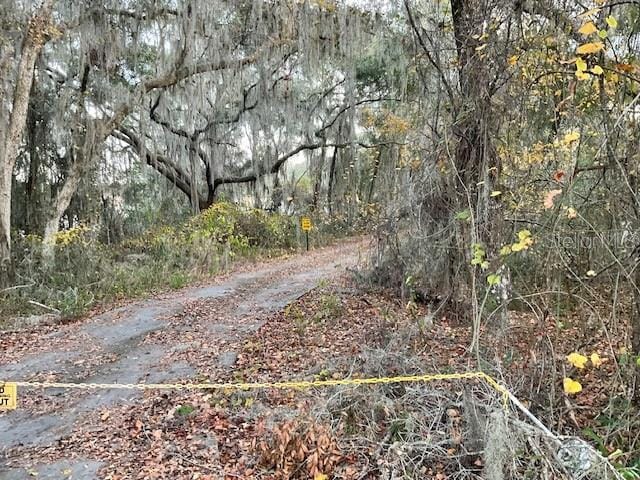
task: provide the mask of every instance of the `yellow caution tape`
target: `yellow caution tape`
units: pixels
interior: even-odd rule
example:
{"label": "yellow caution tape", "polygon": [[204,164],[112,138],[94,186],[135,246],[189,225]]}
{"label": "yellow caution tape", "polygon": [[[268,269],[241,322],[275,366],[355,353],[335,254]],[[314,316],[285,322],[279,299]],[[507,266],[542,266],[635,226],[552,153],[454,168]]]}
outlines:
{"label": "yellow caution tape", "polygon": [[241,382],[217,383],[170,383],[150,384],[82,383],[47,382],[13,382],[9,384],[26,388],[49,388],[95,390],[102,389],[153,390],[217,390],[224,389],[229,390],[272,389],[305,389],[317,387],[340,386],[353,386],[404,383],[408,383],[477,379],[483,381],[502,395],[505,408],[511,395],[507,389],[491,376],[481,371],[460,373],[383,377],[332,379],[326,380],[304,381],[262,382],[246,383]]}

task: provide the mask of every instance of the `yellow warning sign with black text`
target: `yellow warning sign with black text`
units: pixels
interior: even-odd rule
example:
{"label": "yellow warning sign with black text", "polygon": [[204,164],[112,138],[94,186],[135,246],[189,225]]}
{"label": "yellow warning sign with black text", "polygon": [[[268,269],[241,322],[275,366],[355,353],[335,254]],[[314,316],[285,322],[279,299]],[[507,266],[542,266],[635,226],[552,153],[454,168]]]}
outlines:
{"label": "yellow warning sign with black text", "polygon": [[16,409],[17,405],[17,385],[14,383],[0,383],[0,411],[7,410],[12,410]]}

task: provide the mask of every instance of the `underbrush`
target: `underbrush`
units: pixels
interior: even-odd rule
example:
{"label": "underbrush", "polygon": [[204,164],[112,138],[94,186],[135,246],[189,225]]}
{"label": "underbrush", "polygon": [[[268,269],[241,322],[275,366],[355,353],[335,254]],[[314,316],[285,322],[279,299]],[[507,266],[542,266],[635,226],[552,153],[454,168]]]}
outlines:
{"label": "underbrush", "polygon": [[[442,241],[407,226],[393,228],[383,225],[377,233],[372,269],[360,276],[367,285],[387,285],[410,306],[416,303],[434,313],[429,318],[437,330],[452,327],[466,335],[461,343],[465,352],[471,344],[471,330],[474,319],[480,326],[479,352],[469,365],[499,375],[541,420],[553,430],[565,435],[574,435],[586,440],[628,479],[640,479],[640,422],[638,390],[640,358],[633,346],[634,285],[622,265],[620,271],[615,271],[607,256],[614,253],[613,247],[602,248],[598,242],[607,232],[600,234],[560,228],[551,232],[532,224],[531,230],[521,229],[511,237],[517,243],[505,245],[493,255],[479,248],[462,247],[470,266],[474,265],[476,301],[471,294],[471,287],[464,283],[453,291],[446,291],[447,254],[453,250],[450,237]],[[472,305],[475,301],[478,309],[474,317]]]}
{"label": "underbrush", "polygon": [[[500,394],[481,382],[465,379],[338,389],[320,398],[318,390],[308,413],[294,420],[288,419],[272,429],[266,457],[261,456],[271,470],[295,472],[285,478],[309,478],[309,456],[283,455],[274,461],[274,451],[288,452],[289,445],[301,443],[310,451],[320,450],[308,440],[311,432],[322,430],[338,446],[340,462],[334,461],[335,449],[325,449],[318,463],[337,478],[491,478],[538,478],[633,479],[638,478],[638,414],[620,392],[618,365],[624,363],[624,341],[619,341],[614,352],[608,349],[606,330],[593,331],[590,337],[580,338],[577,311],[572,326],[557,324],[553,317],[538,323],[533,315],[514,312],[508,342],[483,328],[483,357],[490,360],[481,368],[500,380],[549,428],[563,437],[538,428],[514,402],[504,406]],[[286,335],[293,346],[286,349],[290,359],[297,349],[304,352],[304,359],[318,362],[307,370],[320,379],[350,376],[381,377],[401,375],[458,373],[478,369],[469,350],[470,328],[442,317],[424,323],[429,312],[424,305],[407,304],[380,290],[349,289],[340,291],[320,290],[289,306],[281,323],[271,328],[281,336],[287,325],[297,331],[302,324],[304,336]],[[573,368],[566,358],[579,338],[583,354],[601,353],[583,369]],[[582,381],[585,390],[578,395],[562,393],[563,377],[567,374]],[[348,355],[338,348],[345,337],[360,348]],[[332,337],[332,354],[327,356],[321,338]],[[281,430],[291,424],[299,426],[283,441]],[[297,369],[303,357],[294,357]],[[544,350],[536,343],[542,341],[548,346]],[[266,347],[258,357],[266,356]]]}
{"label": "underbrush", "polygon": [[[304,244],[297,217],[287,216],[256,210],[247,210],[227,202],[220,202],[180,225],[162,225],[116,245],[107,245],[99,241],[99,232],[92,228],[82,225],[60,232],[56,237],[55,260],[48,264],[42,259],[42,239],[34,235],[17,237],[14,246],[15,281],[13,286],[0,292],[0,321],[9,317],[55,312],[66,318],[79,316],[101,303],[139,296],[157,291],[182,288],[190,282],[227,270],[234,261],[276,255],[299,248]],[[336,233],[314,218],[316,225],[311,236],[314,245],[326,244]]]}

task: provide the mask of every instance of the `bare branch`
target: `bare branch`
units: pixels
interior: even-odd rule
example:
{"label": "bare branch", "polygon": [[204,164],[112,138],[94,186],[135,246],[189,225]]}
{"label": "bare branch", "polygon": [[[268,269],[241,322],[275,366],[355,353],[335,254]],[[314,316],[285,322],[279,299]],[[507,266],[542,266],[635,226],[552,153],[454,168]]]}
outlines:
{"label": "bare branch", "polygon": [[131,146],[139,156],[144,159],[146,163],[157,171],[176,186],[181,191],[190,198],[191,195],[191,184],[189,175],[185,172],[176,164],[164,156],[151,152],[143,147],[143,144],[139,137],[130,129],[121,125],[118,129],[111,132],[111,136]]}

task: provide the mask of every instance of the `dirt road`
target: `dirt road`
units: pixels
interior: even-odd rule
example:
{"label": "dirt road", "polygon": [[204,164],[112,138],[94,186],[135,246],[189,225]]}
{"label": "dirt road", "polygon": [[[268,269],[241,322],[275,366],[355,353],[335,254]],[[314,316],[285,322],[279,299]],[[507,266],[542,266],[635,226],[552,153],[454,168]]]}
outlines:
{"label": "dirt road", "polygon": [[[178,382],[196,378],[214,380],[210,376],[221,368],[232,368],[238,353],[231,347],[261,327],[268,314],[283,308],[289,303],[315,287],[320,282],[340,274],[365,258],[363,242],[349,241],[337,246],[263,263],[213,280],[209,285],[190,288],[126,305],[85,321],[18,332],[0,332],[0,379],[8,381],[50,381],[108,383],[145,383]],[[83,418],[109,407],[138,401],[140,393],[126,390],[68,391],[23,389],[19,394],[19,406],[16,411],[0,414],[0,479],[9,480],[36,477],[40,479],[95,479],[103,463],[93,458],[78,458],[70,452],[68,458],[49,455],[50,450],[55,449],[82,424]]]}

